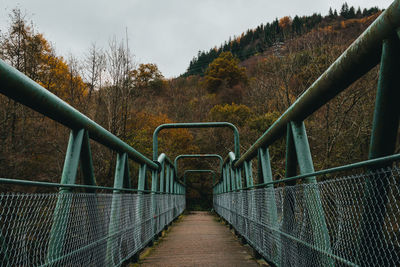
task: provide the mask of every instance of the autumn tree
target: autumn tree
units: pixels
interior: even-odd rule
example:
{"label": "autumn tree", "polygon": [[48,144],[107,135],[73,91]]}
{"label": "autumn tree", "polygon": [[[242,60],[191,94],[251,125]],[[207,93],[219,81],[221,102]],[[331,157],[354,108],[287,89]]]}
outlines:
{"label": "autumn tree", "polygon": [[146,64],[140,64],[138,68],[131,71],[131,74],[134,80],[134,84],[136,91],[137,91],[139,95],[141,91],[143,91],[151,89],[153,92],[158,91],[163,88],[163,80],[164,78],[162,74],[158,68],[156,64],[148,63]]}
{"label": "autumn tree", "polygon": [[[62,163],[65,156],[65,141],[68,137],[68,130],[47,119],[26,107],[0,95],[0,176],[6,176],[12,178],[25,178],[57,182],[62,168]],[[67,63],[62,57],[56,56],[54,49],[41,33],[36,32],[32,23],[28,23],[26,16],[18,9],[13,9],[10,18],[10,24],[8,29],[0,35],[0,56],[3,60],[29,77],[50,91],[79,109],[86,92],[86,86],[80,76],[80,69],[78,61],[71,56]]]}
{"label": "autumn tree", "polygon": [[249,118],[252,116],[252,112],[250,108],[245,105],[238,105],[234,103],[233,104],[217,105],[212,108],[209,113],[209,114],[211,121],[227,121],[232,123],[240,127],[247,123],[248,123]]}
{"label": "autumn tree", "polygon": [[219,55],[219,57],[212,62],[209,66],[205,74],[204,81],[204,85],[210,93],[216,93],[225,85],[230,88],[231,88],[240,83],[247,83],[247,76],[245,72],[245,68],[239,66],[239,60],[233,56],[231,52],[224,52]]}

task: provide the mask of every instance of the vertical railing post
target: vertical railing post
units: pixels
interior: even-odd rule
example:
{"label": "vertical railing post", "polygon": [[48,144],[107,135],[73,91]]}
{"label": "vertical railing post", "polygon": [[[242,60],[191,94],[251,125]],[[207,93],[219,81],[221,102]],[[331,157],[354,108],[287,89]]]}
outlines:
{"label": "vertical railing post", "polygon": [[161,166],[160,179],[159,177],[160,181],[160,190],[159,188],[160,193],[163,193],[164,191],[164,186],[165,170],[165,162],[162,162]]}
{"label": "vertical railing post", "polygon": [[248,187],[253,186],[253,182],[252,167],[252,162],[250,161],[245,161],[244,164],[244,169],[246,181],[246,187]]}
{"label": "vertical railing post", "polygon": [[[318,187],[317,186],[316,176],[312,176],[304,179],[305,183],[312,184],[316,186],[306,187],[305,190],[305,201],[309,216],[315,244],[327,254],[331,253],[330,239],[327,225]],[[290,122],[292,133],[295,146],[298,163],[301,175],[302,174],[314,173],[314,168],[311,153],[305,128],[304,122]],[[334,264],[332,259],[325,255],[321,255],[321,265],[328,266],[333,266]]]}
{"label": "vertical railing post", "polygon": [[[291,186],[295,185],[297,181],[290,181],[285,184],[283,195],[284,198],[283,203],[283,208],[282,231],[288,235],[292,235],[293,231],[294,221],[294,215],[296,203],[295,195]],[[286,154],[285,167],[285,178],[296,176],[297,172],[297,157],[294,143],[293,136],[290,124],[288,124],[286,131],[286,149],[285,156]],[[298,252],[296,247],[292,245],[292,241],[286,237],[282,237],[282,251],[281,266],[289,266],[297,264],[289,259],[295,258]]]}
{"label": "vertical railing post", "polygon": [[226,178],[227,180],[226,176],[226,172],[224,166],[222,169],[222,177],[223,183],[222,192],[225,193],[227,192],[227,183]]}
{"label": "vertical railing post", "polygon": [[137,244],[143,244],[145,237],[145,228],[147,228],[143,224],[145,221],[145,213],[143,212],[145,208],[144,195],[143,189],[144,190],[145,189],[146,177],[147,165],[145,164],[141,164],[139,168],[138,179],[138,185],[137,189],[139,190],[138,193],[138,202],[137,206],[139,210],[138,215],[138,221],[136,225],[141,230],[139,231],[135,231],[138,236],[134,239],[137,240]]}
{"label": "vertical railing post", "polygon": [[[171,166],[170,171],[170,193],[171,195],[169,196],[170,202],[171,203],[173,202],[174,196],[173,188],[175,177],[174,178],[175,173],[174,166]],[[171,218],[170,219],[170,223],[173,219],[173,212],[172,210]]]}
{"label": "vertical railing post", "polygon": [[121,238],[120,229],[120,222],[123,196],[122,192],[117,189],[130,188],[130,181],[128,167],[128,158],[126,153],[118,153],[117,156],[114,183],[114,188],[117,188],[113,192],[111,205],[110,218],[108,234],[107,242],[106,257],[107,262],[106,265],[118,264],[120,261],[115,254],[119,255],[118,249],[119,243],[120,245],[119,239]]}
{"label": "vertical railing post", "polygon": [[227,185],[226,188],[227,188],[227,192],[230,192],[232,190],[231,187],[231,181],[229,167],[227,164],[225,167],[225,173]]}
{"label": "vertical railing post", "polygon": [[138,182],[138,186],[139,194],[140,194],[144,193],[140,191],[143,191],[145,188],[145,183],[146,177],[147,165],[145,164],[141,164],[139,168]]}
{"label": "vertical railing post", "polygon": [[235,170],[233,168],[232,163],[229,163],[228,166],[229,166],[228,168],[230,176],[231,181],[232,191],[236,191],[237,187],[237,181],[235,173]]}
{"label": "vertical railing post", "polygon": [[174,172],[173,167],[171,167],[170,172],[171,172],[170,177],[170,193],[172,194],[174,193],[173,189],[175,177],[174,179]]}
{"label": "vertical railing post", "polygon": [[[69,211],[72,203],[71,195],[70,197],[71,189],[69,188],[60,188],[59,194],[53,217],[52,227],[51,229],[46,262],[51,262],[62,256],[65,239],[66,230],[68,226]],[[61,184],[73,184],[76,182],[76,178],[82,146],[84,131],[83,129],[79,130],[71,130],[66,154],[64,164],[61,180]]]}
{"label": "vertical railing post", "polygon": [[[272,228],[272,240],[268,240],[270,243],[269,247],[271,248],[270,254],[271,258],[270,260],[278,266],[282,265],[281,264],[281,240],[279,232],[279,227],[277,211],[275,195],[275,192],[273,184],[268,184],[265,189],[266,191],[265,198],[265,202],[268,210],[266,211],[267,215],[267,220],[266,224]],[[260,148],[259,153],[259,162],[262,176],[263,180],[263,183],[268,183],[273,181],[273,177],[271,167],[269,152],[268,148]]]}
{"label": "vertical railing post", "polygon": [[151,197],[152,217],[152,222],[153,228],[152,226],[153,232],[153,240],[157,240],[158,238],[158,221],[159,217],[158,210],[158,202],[157,197],[158,199],[158,194],[156,193],[158,190],[158,170],[152,170],[151,191]]}
{"label": "vertical railing post", "polygon": [[241,190],[243,187],[242,181],[242,177],[241,173],[242,171],[241,166],[240,168],[236,168],[235,170],[238,183],[238,190]]}
{"label": "vertical railing post", "polygon": [[[100,233],[104,233],[104,226],[102,222],[99,222],[98,218],[100,218],[101,211],[99,211],[98,199],[96,195],[96,189],[85,189],[86,193],[92,193],[85,198],[88,211],[87,213],[90,226],[89,229],[89,235],[91,238],[90,242],[94,242],[100,238]],[[80,158],[80,165],[82,173],[83,179],[84,184],[89,185],[96,186],[96,180],[94,174],[93,164],[88,131],[87,133],[86,129],[82,141],[82,146]],[[100,257],[99,262],[104,262],[106,254],[105,248],[106,247],[102,246],[99,256]]]}
{"label": "vertical railing post", "polygon": [[[392,37],[383,41],[380,70],[375,106],[369,153],[369,159],[373,159],[394,154],[399,124],[399,113],[400,111],[398,102],[400,98],[400,44],[399,37],[394,34]],[[388,201],[388,193],[389,181],[384,174],[375,174],[375,177],[367,177],[363,205],[364,209],[361,222],[359,243],[357,248],[358,260],[364,262],[373,262],[378,266],[384,266],[389,264],[385,260],[387,257],[387,252],[383,247],[375,245],[377,241],[383,239],[382,229],[385,222],[386,212],[386,208]],[[370,171],[372,172],[382,168],[390,167],[392,163],[385,163],[387,164],[371,166]],[[359,254],[361,250],[365,253]]]}
{"label": "vertical railing post", "polygon": [[170,167],[168,163],[166,166],[165,186],[165,191],[167,194],[170,193],[170,174],[171,176]]}

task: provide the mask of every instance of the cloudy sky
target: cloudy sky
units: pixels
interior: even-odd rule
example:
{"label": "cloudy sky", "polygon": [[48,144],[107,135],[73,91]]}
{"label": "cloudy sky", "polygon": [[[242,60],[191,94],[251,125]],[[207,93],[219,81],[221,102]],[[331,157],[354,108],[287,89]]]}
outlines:
{"label": "cloudy sky", "polygon": [[[199,50],[207,50],[222,43],[231,36],[239,35],[248,29],[284,16],[307,15],[318,12],[326,16],[330,6],[339,10],[344,0],[206,0],[67,0],[0,0],[0,30],[5,30],[9,22],[8,15],[13,8],[17,6],[33,20],[40,32],[44,33],[46,38],[54,44],[59,55],[65,56],[71,53],[78,57],[82,57],[93,42],[102,47],[107,47],[110,39],[114,36],[118,39],[124,38],[127,27],[130,47],[138,63],[156,63],[166,78],[173,77],[185,72],[191,59],[196,55]],[[392,0],[350,0],[346,2],[356,7],[367,8],[374,6],[385,8],[391,4]]]}

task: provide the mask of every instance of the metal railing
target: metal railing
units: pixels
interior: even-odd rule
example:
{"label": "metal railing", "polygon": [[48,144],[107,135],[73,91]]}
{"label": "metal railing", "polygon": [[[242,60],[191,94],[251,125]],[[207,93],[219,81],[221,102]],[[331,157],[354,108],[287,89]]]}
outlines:
{"label": "metal railing", "polygon": [[[158,235],[171,221],[182,213],[185,207],[184,186],[177,180],[174,164],[163,154],[153,161],[149,159],[84,115],[0,59],[0,93],[5,95],[62,124],[71,129],[70,136],[60,183],[56,183],[0,178],[1,184],[14,184],[27,186],[58,187],[59,193],[0,193],[0,240],[1,244],[0,259],[0,266],[119,266],[125,261],[138,255],[141,249],[154,240]],[[113,188],[97,185],[95,180],[89,138],[116,152],[117,156]],[[128,160],[139,164],[138,183],[137,189],[132,188]],[[75,184],[79,164],[85,184]],[[151,172],[151,189],[145,188],[147,172]],[[75,189],[83,189],[85,193],[74,192]]]}
{"label": "metal railing", "polygon": [[[369,27],[278,119],[240,158],[231,151],[224,161],[222,179],[214,187],[214,208],[218,214],[231,224],[241,236],[257,250],[267,261],[277,266],[311,266],[360,265],[395,266],[400,260],[400,241],[399,237],[400,219],[400,203],[399,168],[393,166],[393,161],[400,159],[400,154],[393,155],[396,143],[400,111],[398,107],[400,76],[400,43],[399,39],[400,15],[400,1],[396,0]],[[304,120],[379,63],[380,70],[369,154],[369,159],[365,161],[320,171],[315,171],[305,128]],[[286,160],[285,179],[277,180],[273,179],[269,154],[269,147],[286,134]],[[353,169],[365,167],[366,172],[351,176],[337,176],[317,183],[317,176]],[[252,160],[257,160],[257,176],[252,171]]]}

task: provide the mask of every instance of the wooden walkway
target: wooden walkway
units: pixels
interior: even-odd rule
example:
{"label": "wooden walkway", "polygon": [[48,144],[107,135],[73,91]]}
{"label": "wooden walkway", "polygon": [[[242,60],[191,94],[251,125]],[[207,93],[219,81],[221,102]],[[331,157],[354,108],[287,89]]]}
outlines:
{"label": "wooden walkway", "polygon": [[253,260],[247,249],[238,242],[228,228],[217,221],[216,217],[207,212],[192,212],[191,214],[185,215],[181,221],[171,227],[170,231],[153,249],[148,256],[141,260],[141,266],[259,266],[255,260]]}

